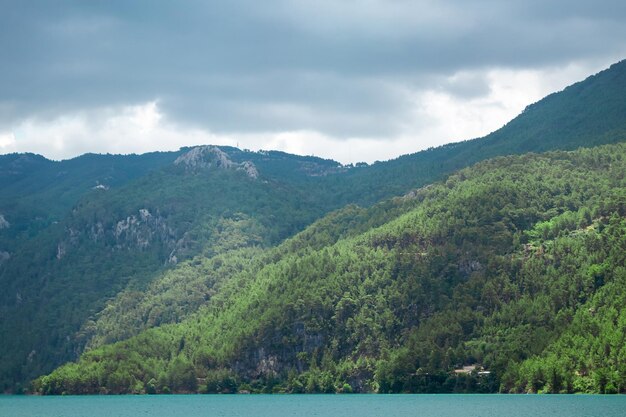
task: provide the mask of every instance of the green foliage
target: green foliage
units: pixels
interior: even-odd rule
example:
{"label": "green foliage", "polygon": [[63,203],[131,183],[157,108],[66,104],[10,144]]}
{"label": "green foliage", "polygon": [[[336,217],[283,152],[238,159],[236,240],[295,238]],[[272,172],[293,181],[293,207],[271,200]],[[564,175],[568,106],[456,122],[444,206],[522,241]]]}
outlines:
{"label": "green foliage", "polygon": [[[171,164],[178,156],[194,150],[126,156],[88,155],[57,163],[33,154],[0,155],[0,212],[11,225],[0,230],[0,352],[0,389],[7,392],[92,348],[131,338],[152,327],[184,322],[197,333],[180,350],[198,375],[218,368],[233,373],[253,390],[327,390],[329,378],[316,375],[285,386],[287,367],[301,376],[315,367],[334,376],[333,385],[340,392],[346,382],[356,391],[438,391],[489,390],[507,373],[502,390],[521,390],[511,365],[542,354],[596,291],[613,280],[616,261],[608,256],[603,241],[611,214],[623,215],[622,148],[489,160],[470,169],[457,170],[491,157],[623,142],[626,137],[626,61],[533,104],[503,128],[483,138],[443,146],[382,163],[343,166],[333,161],[269,151],[252,152],[226,147],[204,153],[228,160],[207,160],[199,167]],[[159,374],[113,380],[114,391],[176,391],[164,367]],[[599,371],[596,379],[553,374],[550,390],[570,390],[568,383],[610,391],[622,389],[609,372]],[[465,362],[488,364],[493,373],[451,378],[446,371]],[[252,179],[239,167],[255,165],[260,177]],[[350,363],[360,364],[339,379],[338,367]],[[241,365],[233,370],[228,360],[242,356]],[[169,363],[180,351],[159,360]],[[294,239],[284,241],[321,219]],[[533,381],[530,389],[547,389]],[[257,376],[252,370],[264,359]],[[546,377],[542,367],[536,380]]]}
{"label": "green foliage", "polygon": [[[215,281],[211,297],[170,324],[140,332],[136,337],[88,351],[76,364],[69,364],[38,380],[35,387],[39,392],[132,392],[140,386],[176,392],[405,392],[624,392],[623,359],[626,232],[626,144],[564,152],[493,159],[463,170],[444,181],[413,193],[411,198],[397,199],[367,209],[347,208],[333,214],[276,247],[257,252],[239,251],[221,259],[225,276]],[[168,289],[150,291],[140,304],[155,306]],[[202,277],[208,281],[219,257],[207,261]],[[91,374],[100,385],[81,379]],[[472,364],[468,371],[453,371]]]}
{"label": "green foliage", "polygon": [[[72,359],[87,346],[94,346],[126,338],[145,328],[178,320],[210,298],[213,286],[245,261],[230,264],[222,258],[207,262],[205,258],[219,254],[227,257],[229,252],[244,248],[250,249],[274,245],[308,225],[332,208],[323,198],[318,199],[302,185],[309,175],[296,169],[302,165],[314,172],[325,172],[338,164],[317,158],[232,151],[232,158],[250,157],[268,172],[257,179],[250,178],[242,171],[213,168],[189,170],[170,164],[179,153],[149,154],[139,157],[91,156],[55,163],[36,156],[4,156],[0,168],[17,177],[16,183],[25,184],[26,191],[21,191],[11,182],[6,182],[0,202],[0,212],[7,216],[12,227],[0,230],[0,252],[10,252],[10,259],[0,261],[0,283],[5,291],[0,296],[0,350],[5,353],[0,360],[0,390],[7,390],[15,383],[49,371],[62,362]],[[144,290],[157,291],[175,281],[166,294],[160,294],[159,305],[139,305]],[[38,217],[36,210],[46,209],[38,198],[54,200],[54,209],[39,224],[15,214]],[[73,187],[67,198],[55,199],[49,196],[65,186]],[[65,168],[68,181],[52,181]],[[276,164],[294,169],[292,174],[272,168]],[[51,188],[39,187],[37,181],[42,174]],[[91,189],[97,180],[111,189]],[[111,161],[115,169],[107,170],[106,161]],[[203,277],[208,267],[211,277]],[[195,269],[199,262],[205,267]]]}

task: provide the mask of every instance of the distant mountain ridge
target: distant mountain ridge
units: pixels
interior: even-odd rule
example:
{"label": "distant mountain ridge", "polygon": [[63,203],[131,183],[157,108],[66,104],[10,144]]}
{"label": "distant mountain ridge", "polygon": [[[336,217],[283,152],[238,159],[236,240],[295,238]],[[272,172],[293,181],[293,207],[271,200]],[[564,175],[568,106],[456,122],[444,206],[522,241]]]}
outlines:
{"label": "distant mountain ridge", "polygon": [[[224,146],[187,147],[175,152],[158,152],[142,155],[86,155],[66,161],[54,162],[33,154],[0,155],[0,214],[9,227],[0,228],[0,284],[6,290],[0,297],[0,350],[6,354],[0,359],[0,385],[4,391],[17,390],[31,379],[79,356],[86,345],[94,346],[131,337],[147,327],[178,322],[191,314],[249,263],[238,259],[232,267],[225,259],[242,251],[263,251],[284,241],[334,210],[356,203],[368,209],[348,208],[341,224],[332,224],[321,234],[310,232],[293,254],[344,236],[356,236],[402,212],[405,206],[389,199],[442,179],[460,169],[493,156],[568,149],[624,141],[626,132],[626,65],[625,61],[534,104],[501,129],[483,138],[447,145],[367,166],[348,167],[335,161],[274,151],[252,152]],[[190,300],[157,285],[176,281],[178,276],[187,276],[198,287],[185,287]],[[112,329],[122,308],[144,310],[146,317],[126,315],[124,328]],[[158,311],[145,294],[172,304],[163,311]],[[201,276],[219,271],[208,283]]]}
{"label": "distant mountain ridge", "polygon": [[353,183],[345,199],[363,204],[369,204],[389,196],[386,192],[391,191],[393,196],[403,194],[407,190],[441,179],[445,175],[485,159],[498,156],[555,150],[574,150],[579,148],[626,141],[626,128],[625,124],[626,104],[624,97],[626,90],[626,60],[619,62],[604,70],[526,107],[523,112],[504,126],[482,138],[453,143],[396,158],[381,164],[375,164],[364,170],[355,170],[346,174]]}

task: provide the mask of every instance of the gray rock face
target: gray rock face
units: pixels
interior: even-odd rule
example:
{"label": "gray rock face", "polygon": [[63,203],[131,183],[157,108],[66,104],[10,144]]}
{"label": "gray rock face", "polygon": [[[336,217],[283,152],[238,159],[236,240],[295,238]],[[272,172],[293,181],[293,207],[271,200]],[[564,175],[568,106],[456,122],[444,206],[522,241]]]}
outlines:
{"label": "gray rock face", "polygon": [[421,195],[422,197],[424,192],[425,191],[432,187],[432,184],[428,184],[418,189],[415,189],[411,190],[405,194],[402,198],[406,200],[418,199]]}
{"label": "gray rock face", "polygon": [[249,177],[253,179],[257,179],[259,174],[257,169],[255,165],[251,162],[250,161],[246,161],[242,163],[238,169],[239,170],[243,170]]}
{"label": "gray rock face", "polygon": [[259,174],[255,165],[250,161],[245,161],[241,163],[237,163],[231,160],[227,153],[215,146],[206,145],[196,147],[184,154],[180,156],[174,161],[174,165],[183,166],[188,170],[194,171],[213,168],[218,169],[243,171],[252,179],[257,179]]}
{"label": "gray rock face", "polygon": [[150,214],[149,210],[144,208],[145,209],[140,209],[139,212],[141,219],[141,220],[145,222],[146,221],[151,217],[151,212]]}
{"label": "gray rock face", "polygon": [[149,246],[156,240],[166,243],[174,240],[174,233],[168,226],[166,220],[157,214],[153,216],[148,209],[143,208],[138,211],[138,216],[133,214],[117,222],[113,230],[113,234],[117,242],[116,248],[120,249],[124,247],[136,247],[143,250]]}
{"label": "gray rock face", "polygon": [[64,243],[59,243],[57,246],[57,248],[56,259],[59,260],[63,259],[67,252],[67,249]]}
{"label": "gray rock face", "polygon": [[10,223],[6,220],[2,214],[0,214],[0,230],[3,229],[9,228],[10,227]]}
{"label": "gray rock face", "polygon": [[104,225],[99,221],[94,224],[91,227],[89,234],[90,239],[96,242],[103,238],[105,235]]}
{"label": "gray rock face", "polygon": [[128,215],[118,220],[111,226],[106,227],[102,222],[98,221],[81,231],[71,227],[67,227],[65,237],[57,244],[56,259],[60,261],[68,254],[72,252],[85,238],[95,242],[108,241],[110,251],[131,250],[135,249],[144,250],[154,245],[160,245],[166,250],[172,252],[170,256],[175,261],[164,259],[165,263],[176,263],[178,259],[174,256],[180,240],[175,231],[170,228],[166,220],[158,211],[152,212],[146,208],[141,208],[133,214]]}
{"label": "gray rock face", "polygon": [[174,162],[175,165],[183,165],[189,168],[209,168],[213,167],[225,169],[231,168],[234,164],[229,158],[228,155],[217,147],[206,145],[204,146],[199,146],[194,148],[177,158]]}
{"label": "gray rock face", "polygon": [[0,265],[7,261],[11,258],[10,253],[6,251],[0,251]]}

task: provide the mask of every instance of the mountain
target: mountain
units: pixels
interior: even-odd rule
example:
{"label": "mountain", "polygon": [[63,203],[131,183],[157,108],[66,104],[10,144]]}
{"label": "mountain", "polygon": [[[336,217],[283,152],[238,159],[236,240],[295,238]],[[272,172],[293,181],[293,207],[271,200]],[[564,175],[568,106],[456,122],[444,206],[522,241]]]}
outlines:
{"label": "mountain", "polygon": [[518,116],[501,128],[483,138],[454,143],[405,156],[383,163],[376,163],[366,169],[350,170],[346,175],[351,186],[343,189],[344,178],[328,177],[329,187],[335,187],[346,203],[371,204],[394,195],[402,195],[409,189],[418,187],[441,179],[446,175],[485,159],[498,156],[555,150],[574,150],[580,147],[587,147],[610,143],[617,143],[626,140],[626,125],[624,119],[626,112],[626,101],[623,96],[626,89],[626,61],[622,61],[601,72],[530,105]]}
{"label": "mountain", "polygon": [[[4,391],[19,391],[28,381],[80,356],[84,351],[137,336],[153,327],[179,323],[201,315],[202,309],[229,306],[241,287],[258,280],[257,274],[272,268],[284,257],[293,263],[317,251],[368,233],[413,209],[414,197],[426,191],[410,191],[444,179],[458,170],[494,156],[575,148],[623,141],[626,121],[626,63],[621,63],[528,107],[522,114],[501,129],[485,137],[449,145],[371,165],[344,166],[334,161],[270,151],[251,152],[230,147],[205,146],[141,155],[86,155],[67,161],[54,162],[33,154],[0,155],[0,284],[4,290],[0,297],[0,385]],[[233,372],[239,378],[249,378],[241,369],[221,366],[218,372]],[[291,288],[307,300],[307,288]],[[306,342],[321,347],[321,338]],[[296,373],[306,372],[303,364]],[[177,384],[161,384],[171,389]]]}
{"label": "mountain", "polygon": [[[621,303],[626,293],[626,143],[576,151],[497,158],[460,171],[444,181],[371,209],[344,208],[276,247],[254,255],[245,251],[209,261],[215,263],[191,279],[212,289],[212,296],[178,323],[148,329],[129,339],[90,350],[76,363],[68,364],[37,380],[34,388],[41,393],[222,392],[250,391],[271,392],[493,392],[498,390],[516,392],[623,392],[626,388],[622,367],[625,312]],[[188,276],[180,274],[154,284],[168,291],[187,287]],[[160,292],[147,292],[142,305],[160,306],[162,300],[150,299]],[[237,271],[222,279],[211,273],[219,268]],[[557,354],[564,350],[578,359],[570,362]],[[601,358],[590,362],[588,351]]]}
{"label": "mountain", "polygon": [[[133,160],[123,165],[123,173],[115,177],[117,170],[97,161],[92,165],[75,160],[59,163],[36,159],[43,167],[41,172],[28,171],[21,182],[39,190],[24,198],[16,194],[20,188],[12,184],[0,205],[7,227],[2,229],[0,273],[0,282],[4,290],[0,298],[2,349],[5,354],[0,360],[2,377],[20,381],[51,370],[60,363],[76,357],[86,342],[78,332],[83,323],[103,309],[107,301],[123,290],[141,290],[155,277],[184,260],[201,253],[206,256],[244,246],[271,246],[300,230],[329,210],[322,199],[317,199],[300,184],[309,176],[337,169],[338,163],[310,157],[300,157],[278,153],[251,154],[228,148],[229,154],[217,147],[205,146],[163,154],[156,163],[149,154],[140,165],[144,170],[143,175],[133,177]],[[76,200],[63,217],[56,217],[53,210],[46,215],[43,201],[53,192],[60,192],[65,185],[52,181],[50,187],[41,184],[34,178],[54,176],[55,170],[64,174],[70,183],[77,184],[52,204],[59,209],[65,204],[64,198]],[[251,156],[255,162],[239,159],[244,154]],[[42,220],[31,217],[41,210]]]}
{"label": "mountain", "polygon": [[176,158],[178,153],[166,152],[157,152],[141,155],[104,155],[88,154],[69,160],[60,162],[48,160],[41,156],[32,154],[16,154],[0,155],[0,188],[2,192],[0,199],[0,213],[13,219],[12,237],[22,234],[33,234],[64,217],[81,196],[95,187],[116,187],[169,164]]}

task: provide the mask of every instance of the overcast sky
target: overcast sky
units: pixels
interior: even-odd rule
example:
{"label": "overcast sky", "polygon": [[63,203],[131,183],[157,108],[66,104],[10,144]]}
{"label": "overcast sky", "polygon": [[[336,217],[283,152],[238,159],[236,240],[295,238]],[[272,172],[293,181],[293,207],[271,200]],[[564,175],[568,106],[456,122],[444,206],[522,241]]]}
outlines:
{"label": "overcast sky", "polygon": [[251,149],[277,149],[332,158],[344,162],[384,160],[444,143],[479,137],[496,129],[521,112],[525,106],[605,68],[626,57],[626,2],[622,0],[438,0],[409,0],[121,1],[52,1],[0,0],[0,154],[31,151],[55,159],[66,159],[86,152],[139,153],[205,143],[233,145]]}

